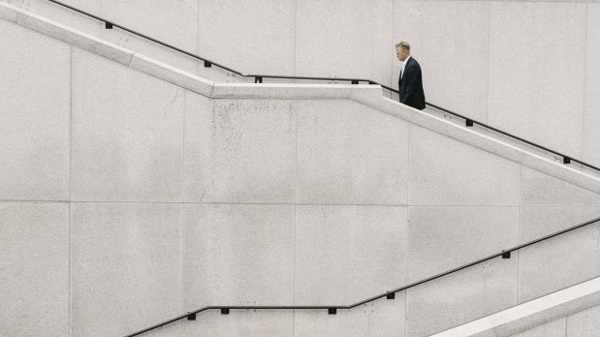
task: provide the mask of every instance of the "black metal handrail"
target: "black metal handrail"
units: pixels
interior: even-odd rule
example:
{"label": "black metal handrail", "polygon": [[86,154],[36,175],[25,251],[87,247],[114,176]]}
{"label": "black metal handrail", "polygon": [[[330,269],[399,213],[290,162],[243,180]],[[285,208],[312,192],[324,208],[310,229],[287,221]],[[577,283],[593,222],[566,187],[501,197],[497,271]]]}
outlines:
{"label": "black metal handrail", "polygon": [[309,306],[229,306],[223,305],[207,306],[161,323],[125,336],[126,337],[132,337],[137,336],[183,319],[196,320],[196,315],[205,311],[214,310],[221,310],[221,314],[229,315],[230,310],[327,310],[329,314],[336,315],[338,310],[349,310],[359,306],[385,297],[388,299],[394,299],[397,292],[401,292],[471,267],[491,260],[500,257],[504,259],[510,259],[511,253],[536,244],[590,225],[600,221],[600,217],[588,221],[525,243],[502,251],[498,253],[476,260],[458,267],[424,279],[378,295],[350,305],[331,305]]}
{"label": "black metal handrail", "polygon": [[[116,27],[135,35],[204,62],[204,67],[210,67],[214,66],[244,78],[254,78],[256,83],[263,83],[264,78],[299,80],[332,81],[340,81],[349,82],[352,84],[359,84],[362,82],[366,82],[371,85],[378,85],[387,90],[394,93],[399,94],[399,91],[372,80],[359,78],[345,78],[313,77],[278,75],[245,74],[228,67],[202,57],[174,46],[148,36],[101,17],[95,15],[55,0],[46,0],[53,3],[95,19],[104,22],[107,29],[112,29]],[[457,113],[428,102],[426,102],[427,105],[442,111],[465,120],[466,126],[471,127],[477,125],[533,146],[563,158],[563,164],[568,164],[575,162],[583,166],[600,172],[600,168],[538,144],[520,137],[498,129],[476,120]]]}

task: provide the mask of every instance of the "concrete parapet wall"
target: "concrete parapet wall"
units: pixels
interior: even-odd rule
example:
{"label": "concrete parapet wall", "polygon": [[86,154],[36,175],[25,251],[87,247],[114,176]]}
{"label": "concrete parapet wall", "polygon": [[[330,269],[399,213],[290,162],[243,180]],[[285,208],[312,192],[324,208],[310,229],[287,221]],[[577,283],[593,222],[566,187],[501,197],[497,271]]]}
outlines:
{"label": "concrete parapet wall", "polygon": [[[0,76],[19,84],[4,83],[0,104],[0,210],[0,256],[0,303],[0,334],[14,336],[120,336],[206,305],[306,305],[349,304],[599,215],[600,209],[598,178],[578,170],[406,107],[381,96],[381,87],[362,86],[216,84],[133,52],[0,5],[0,45],[12,47],[0,54]],[[330,336],[425,336],[529,300],[599,275],[598,226],[592,227],[516,253],[509,261],[499,259],[397,295],[395,301],[381,300],[332,317],[325,312],[234,312],[226,317],[216,313],[200,315],[197,322],[181,322],[148,335],[157,336],[228,335],[313,336],[324,331]]]}

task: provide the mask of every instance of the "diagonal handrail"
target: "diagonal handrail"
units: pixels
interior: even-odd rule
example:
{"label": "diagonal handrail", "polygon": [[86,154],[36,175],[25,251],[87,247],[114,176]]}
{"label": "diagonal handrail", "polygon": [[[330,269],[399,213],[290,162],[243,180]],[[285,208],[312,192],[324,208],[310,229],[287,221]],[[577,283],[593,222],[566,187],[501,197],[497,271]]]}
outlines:
{"label": "diagonal handrail", "polygon": [[147,328],[125,336],[126,337],[132,337],[137,336],[183,319],[196,320],[196,314],[211,310],[221,310],[221,314],[229,314],[229,310],[328,310],[329,314],[336,314],[338,310],[349,310],[359,306],[385,297],[391,299],[395,299],[395,293],[404,291],[463,270],[499,257],[506,259],[510,258],[511,253],[553,238],[576,230],[590,225],[600,221],[600,217],[593,219],[568,228],[516,246],[507,249],[502,251],[435,275],[409,284],[355,303],[347,305],[331,305],[309,306],[227,306],[221,305],[207,306]]}
{"label": "diagonal handrail", "polygon": [[[370,79],[354,78],[307,77],[303,76],[272,75],[252,74],[246,74],[179,48],[136,31],[96,15],[87,12],[55,0],[46,0],[55,4],[95,19],[104,22],[107,29],[118,28],[160,45],[184,54],[188,56],[204,62],[204,67],[210,67],[214,66],[244,78],[254,78],[256,83],[262,83],[264,78],[298,80],[333,81],[338,81],[351,82],[351,84],[360,84],[360,82],[366,82],[371,85],[378,85],[387,90],[394,93],[399,94],[399,91]],[[564,164],[568,164],[575,162],[583,166],[594,170],[600,173],[600,168],[549,148],[496,128],[468,117],[449,110],[432,103],[426,102],[427,105],[457,117],[464,119],[467,127],[471,127],[477,125],[533,146],[563,158],[562,159]]]}

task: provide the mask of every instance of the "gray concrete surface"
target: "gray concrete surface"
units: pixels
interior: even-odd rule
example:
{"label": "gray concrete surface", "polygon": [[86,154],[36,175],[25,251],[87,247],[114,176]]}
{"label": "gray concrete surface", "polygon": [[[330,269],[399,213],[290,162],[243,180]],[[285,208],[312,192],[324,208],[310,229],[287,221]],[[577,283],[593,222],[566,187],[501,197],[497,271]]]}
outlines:
{"label": "gray concrete surface", "polygon": [[182,199],[183,149],[184,95],[183,89],[84,51],[74,49],[73,54],[73,80],[72,139],[73,199],[84,201],[178,201]]}
{"label": "gray concrete surface", "polygon": [[433,335],[430,337],[452,337],[456,336],[471,337],[538,336],[592,336],[597,335],[598,310],[600,301],[600,278],[595,278],[588,281],[569,287],[548,295],[518,305],[488,316]]}
{"label": "gray concrete surface", "polygon": [[[71,207],[71,255],[70,272],[71,290],[71,328],[73,337],[110,336],[125,335],[178,315],[181,311],[182,285],[182,206],[177,204],[143,203],[84,203],[74,202]],[[159,333],[155,336],[173,336],[172,330],[179,330],[174,326]]]}
{"label": "gray concrete surface", "polygon": [[[298,101],[297,143],[297,171],[298,191],[296,197],[297,202],[312,204],[364,204],[387,205],[406,205],[408,200],[409,147],[408,149],[409,124],[401,120],[353,102],[334,100],[330,101]],[[381,137],[382,133],[390,136]]]}
{"label": "gray concrete surface", "polygon": [[296,305],[326,305],[330,303],[352,304],[395,288],[406,282],[406,243],[408,212],[405,206],[337,205],[323,205],[305,206],[297,206],[296,219],[295,300]]}
{"label": "gray concrete surface", "polygon": [[[207,304],[223,301],[233,304],[311,304],[328,299],[350,302],[400,286],[409,275],[421,276],[534,235],[548,223],[553,229],[574,224],[570,216],[563,219],[556,213],[595,217],[599,203],[596,178],[408,108],[374,95],[372,89],[348,86],[323,87],[291,86],[219,85],[198,81],[206,97],[190,91],[194,77],[149,61],[151,76],[133,68],[134,53],[20,13],[16,17],[5,11],[1,15],[20,24],[2,22],[5,28],[60,49],[64,41],[74,44],[72,56],[59,62],[73,77],[67,92],[73,101],[66,128],[44,128],[51,138],[67,135],[71,157],[63,171],[39,175],[41,180],[58,175],[69,178],[66,197],[57,192],[51,201],[70,201],[70,236],[60,249],[71,254],[61,262],[67,264],[71,307],[57,314],[59,322],[70,315],[72,336],[124,334]],[[205,328],[212,334],[310,335],[322,329],[335,335],[340,327],[352,327],[357,334],[372,331],[386,335],[424,336],[514,305],[521,299],[544,294],[597,275],[596,265],[583,262],[597,251],[595,236],[585,235],[580,245],[574,236],[559,242],[563,258],[549,260],[544,250],[514,254],[512,260],[499,260],[411,290],[394,301],[382,300],[336,317],[314,312],[276,313],[282,320],[258,311],[223,317],[213,312],[195,322],[186,322],[158,331],[156,335],[195,335]],[[4,332],[17,337],[39,335],[35,329],[26,330],[28,319],[18,316]],[[2,75],[27,67],[26,60],[9,49]],[[44,185],[31,186],[31,196],[5,196],[0,189],[1,202],[38,200]],[[0,143],[7,163],[19,162],[13,141]],[[565,263],[578,269],[560,280],[546,274]],[[35,291],[23,292],[22,302],[33,302],[39,297]],[[470,244],[487,235],[497,237],[486,246]],[[63,326],[54,321],[45,325],[66,337]],[[52,102],[34,107],[37,112],[62,106]],[[543,260],[542,277],[527,273]],[[65,298],[48,298],[48,305],[64,306]],[[454,246],[462,250],[451,259],[443,255]],[[551,280],[537,291],[529,290],[544,278]],[[20,261],[9,261],[7,268],[18,270]],[[14,301],[11,291],[0,299]],[[485,221],[492,234],[478,226]],[[50,38],[28,30],[46,31]],[[32,135],[17,135],[31,142]],[[109,58],[92,55],[89,49]],[[47,266],[34,267],[38,273]]]}
{"label": "gray concrete surface", "polygon": [[566,318],[565,318],[534,328],[518,334],[513,336],[518,337],[565,337],[566,323]]}
{"label": "gray concrete surface", "polygon": [[[584,3],[504,2],[492,3],[490,10],[490,65],[489,90],[489,124],[501,126],[507,131],[526,136],[531,140],[578,158],[582,157],[582,137],[585,70],[584,61],[586,57],[585,43],[586,29],[586,10],[588,5]],[[578,60],[576,65],[562,66],[565,59]],[[567,48],[551,48],[560,45],[570,46]],[[511,60],[507,62],[507,50]]]}
{"label": "gray concrete surface", "polygon": [[[296,103],[292,100],[214,100],[207,115],[195,114],[189,123],[194,123],[188,129],[191,133],[185,140],[199,144],[206,144],[196,148],[188,146],[191,161],[205,159],[199,163],[206,168],[196,178],[206,187],[200,196],[197,191],[192,201],[244,203],[293,203],[295,198],[296,162]],[[202,132],[191,131],[197,128]]]}
{"label": "gray concrete surface", "polygon": [[0,43],[8,52],[3,52],[0,56],[0,73],[3,79],[0,84],[0,105],[2,113],[0,118],[0,157],[4,163],[0,167],[0,194],[2,200],[69,200],[70,120],[70,97],[71,79],[70,74],[71,48],[68,44],[58,43],[51,38],[30,31],[0,19]]}
{"label": "gray concrete surface", "polygon": [[0,303],[0,334],[4,336],[68,336],[70,328],[70,253],[69,204],[62,202],[0,202],[0,257]]}
{"label": "gray concrete surface", "polygon": [[420,127],[411,126],[410,149],[409,205],[468,205],[519,206],[520,177],[520,169],[519,165],[498,156],[477,149]]}
{"label": "gray concrete surface", "polygon": [[517,304],[518,270],[518,254],[513,254],[512,258],[507,260],[499,258],[432,282],[407,290],[406,327],[406,336],[428,336],[437,332],[489,315],[498,311]]}
{"label": "gray concrete surface", "polygon": [[192,310],[209,305],[284,305],[293,303],[295,262],[295,207],[291,205],[241,204],[186,204],[184,208],[184,272],[185,276],[184,289],[185,294],[184,305],[187,310]]}
{"label": "gray concrete surface", "polygon": [[394,300],[384,300],[371,303],[351,311],[339,311],[337,315],[327,315],[326,313],[310,311],[297,311],[295,315],[294,333],[294,337],[326,336],[335,337],[353,336],[351,337],[374,336],[390,336],[392,337],[405,335],[405,321],[402,319],[405,315],[405,294],[398,294]]}
{"label": "gray concrete surface", "polygon": [[577,337],[592,336],[597,334],[600,329],[600,307],[596,307],[570,316],[566,318],[566,337]]}
{"label": "gray concrete surface", "polygon": [[518,242],[519,224],[519,207],[486,207],[464,206],[410,206],[409,210],[408,253],[408,279],[413,282],[447,271],[453,266],[458,266],[499,252],[507,247],[516,246]]}

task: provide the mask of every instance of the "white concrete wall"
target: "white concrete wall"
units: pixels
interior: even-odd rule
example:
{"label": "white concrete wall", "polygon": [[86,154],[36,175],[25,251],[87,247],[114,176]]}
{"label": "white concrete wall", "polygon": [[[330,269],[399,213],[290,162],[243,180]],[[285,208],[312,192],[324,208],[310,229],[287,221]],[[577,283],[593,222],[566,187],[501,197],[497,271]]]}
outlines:
{"label": "white concrete wall", "polygon": [[[347,100],[309,100],[211,99],[0,19],[0,45],[12,46],[0,54],[0,78],[11,78],[20,85],[4,85],[1,98],[0,235],[0,271],[0,292],[1,312],[0,335],[18,336],[91,336],[122,335],[209,304],[349,304],[595,216],[600,213],[600,195],[387,114]],[[598,226],[514,254],[512,260],[499,259],[397,295],[396,301],[382,300],[332,317],[324,312],[252,312],[200,315],[198,321],[178,323],[152,334],[158,336],[226,335],[309,336],[324,331],[333,336],[363,336],[370,333],[385,336],[425,336],[599,275]]]}

